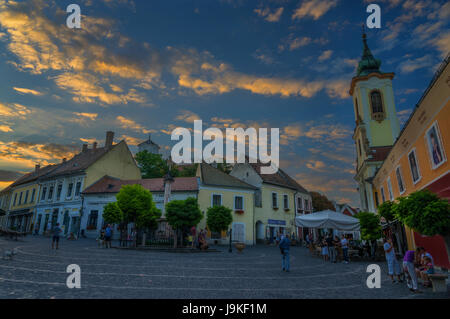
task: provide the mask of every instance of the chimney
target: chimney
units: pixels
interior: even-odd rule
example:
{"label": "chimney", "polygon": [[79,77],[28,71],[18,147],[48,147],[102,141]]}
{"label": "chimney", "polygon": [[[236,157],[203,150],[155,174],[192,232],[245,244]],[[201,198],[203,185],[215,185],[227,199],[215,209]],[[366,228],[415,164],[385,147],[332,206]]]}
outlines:
{"label": "chimney", "polygon": [[38,172],[40,168],[40,164],[36,164],[35,167],[35,172]]}
{"label": "chimney", "polygon": [[94,142],[93,144],[93,148],[94,150],[97,149],[97,142]]}
{"label": "chimney", "polygon": [[107,131],[106,134],[105,146],[106,148],[110,148],[113,144],[114,134],[115,133],[111,131]]}
{"label": "chimney", "polygon": [[82,152],[86,152],[88,149],[88,144],[83,144],[82,148]]}

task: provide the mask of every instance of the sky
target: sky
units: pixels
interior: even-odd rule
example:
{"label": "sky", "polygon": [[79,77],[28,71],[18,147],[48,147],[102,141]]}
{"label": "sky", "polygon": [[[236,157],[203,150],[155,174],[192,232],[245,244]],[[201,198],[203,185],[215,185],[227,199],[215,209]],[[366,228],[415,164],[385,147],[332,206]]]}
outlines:
{"label": "sky", "polygon": [[[395,72],[394,87],[396,108],[401,124],[405,122],[431,80],[436,69],[450,50],[450,2],[434,0],[272,0],[268,1],[234,0],[178,0],[158,1],[136,0],[40,0],[16,1],[0,0],[0,189],[7,186],[17,175],[34,169],[35,164],[45,165],[58,162],[80,151],[83,143],[104,143],[106,130],[115,131],[115,142],[125,139],[134,153],[137,145],[151,135],[167,155],[174,144],[170,137],[174,127],[193,128],[193,120],[201,119],[205,127],[280,128],[280,167],[310,191],[319,191],[337,202],[360,206],[354,175],[356,154],[352,135],[355,125],[352,101],[348,93],[362,50],[362,25],[370,14],[365,11],[370,2],[381,6],[381,29],[367,29],[368,43],[375,57],[382,60],[381,72]],[[68,29],[66,8],[73,2],[81,7],[81,29]]]}

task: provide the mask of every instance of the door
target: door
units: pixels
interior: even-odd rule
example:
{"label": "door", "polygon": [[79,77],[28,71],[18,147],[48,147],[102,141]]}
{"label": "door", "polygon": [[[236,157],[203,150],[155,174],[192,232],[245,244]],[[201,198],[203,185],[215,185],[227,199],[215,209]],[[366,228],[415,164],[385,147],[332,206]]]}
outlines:
{"label": "door", "polygon": [[256,239],[259,240],[264,240],[265,236],[265,231],[264,224],[260,221],[259,220],[256,224]]}
{"label": "door", "polygon": [[51,226],[52,224],[52,230],[56,225],[56,224],[58,221],[58,214],[59,210],[58,209],[54,209],[52,215]]}
{"label": "door", "polygon": [[64,235],[67,235],[69,231],[69,227],[70,221],[69,212],[67,211],[65,211],[64,216],[63,222],[64,228]]}
{"label": "door", "polygon": [[42,214],[39,214],[37,218],[37,220],[35,228],[35,232],[38,233],[39,233],[41,224],[42,216]]}
{"label": "door", "polygon": [[245,224],[241,223],[233,223],[233,229],[232,227],[233,236],[232,240],[236,242],[246,243],[245,242]]}
{"label": "door", "polygon": [[47,214],[45,216],[44,228],[43,231],[44,233],[47,229],[48,230],[47,228],[48,226],[50,216],[51,215]]}

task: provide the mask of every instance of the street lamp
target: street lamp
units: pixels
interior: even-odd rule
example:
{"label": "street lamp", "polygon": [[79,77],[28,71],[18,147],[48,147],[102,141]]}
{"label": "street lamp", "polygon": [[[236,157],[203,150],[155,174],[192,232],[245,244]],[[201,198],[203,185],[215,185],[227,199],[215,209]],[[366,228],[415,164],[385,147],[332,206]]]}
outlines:
{"label": "street lamp", "polygon": [[232,230],[230,227],[230,230],[226,233],[228,234],[230,239],[229,240],[229,253],[233,252],[232,251]]}

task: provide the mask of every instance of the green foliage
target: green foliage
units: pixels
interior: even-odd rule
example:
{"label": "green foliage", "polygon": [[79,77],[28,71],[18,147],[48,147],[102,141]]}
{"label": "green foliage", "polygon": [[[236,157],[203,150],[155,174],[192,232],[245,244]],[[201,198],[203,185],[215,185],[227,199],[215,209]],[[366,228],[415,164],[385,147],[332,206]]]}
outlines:
{"label": "green foliage", "polygon": [[117,204],[123,215],[123,221],[127,223],[131,222],[136,224],[137,229],[138,228],[146,227],[153,224],[151,223],[162,215],[161,213],[156,207],[153,201],[152,194],[140,185],[124,185],[116,196],[117,200]]}
{"label": "green foliage", "polygon": [[321,194],[317,192],[310,192],[311,197],[312,199],[312,203],[314,211],[315,212],[327,210],[332,210],[334,212],[335,208],[333,204],[326,196]]}
{"label": "green foliage", "polygon": [[382,231],[380,223],[380,217],[376,214],[369,212],[359,212],[355,217],[359,219],[360,225],[361,238],[364,240],[376,240],[382,237]]}
{"label": "green foliage", "polygon": [[106,223],[115,224],[120,224],[123,220],[123,214],[119,207],[118,208],[117,202],[111,202],[104,206],[103,212],[102,217],[103,215],[103,219]]}
{"label": "green foliage", "polygon": [[398,198],[398,202],[394,207],[395,216],[404,224],[409,227],[424,235],[431,236],[435,235],[450,236],[450,205],[448,201],[444,199],[440,199],[437,195],[427,190],[422,190],[413,193],[406,197]]}
{"label": "green foliage", "polygon": [[[161,154],[152,154],[145,150],[136,154],[136,160],[141,168],[142,178],[160,178],[167,174],[169,170],[169,167],[166,161],[163,159]],[[176,176],[178,174],[177,169],[173,167],[171,171],[172,176]]]}
{"label": "green foliage", "polygon": [[166,204],[166,217],[169,224],[173,229],[181,229],[185,227],[190,227],[195,226],[199,223],[203,216],[200,209],[196,198],[191,197],[184,200],[175,200],[171,201]]}
{"label": "green foliage", "polygon": [[208,208],[207,213],[207,225],[209,229],[213,232],[219,232],[227,230],[233,219],[232,216],[232,210],[224,206],[216,206]]}
{"label": "green foliage", "polygon": [[195,177],[198,165],[199,164],[195,164],[191,165],[187,165],[177,166],[176,169],[177,167],[176,173],[175,173],[171,176],[178,177]]}
{"label": "green foliage", "polygon": [[395,216],[394,211],[395,203],[391,201],[386,201],[378,207],[378,213],[380,216],[385,218],[387,222],[390,222],[395,220]]}

